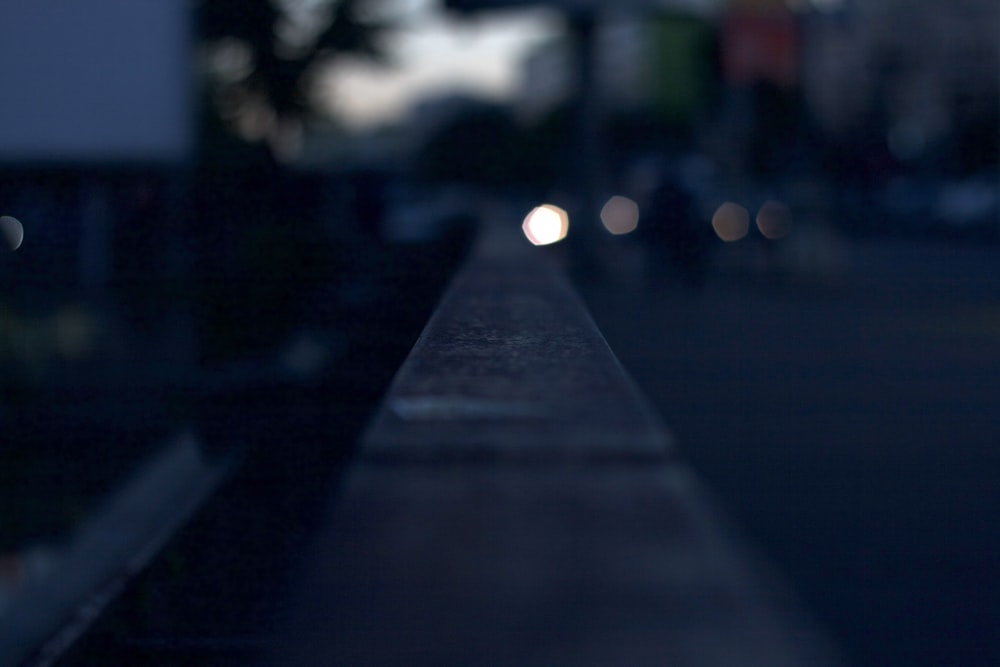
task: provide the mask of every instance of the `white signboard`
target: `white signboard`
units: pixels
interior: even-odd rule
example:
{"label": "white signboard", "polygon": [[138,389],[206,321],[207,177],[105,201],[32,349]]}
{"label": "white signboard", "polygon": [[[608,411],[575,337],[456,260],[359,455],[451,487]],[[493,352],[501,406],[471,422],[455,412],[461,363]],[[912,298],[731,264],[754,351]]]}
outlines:
{"label": "white signboard", "polygon": [[178,0],[5,0],[0,3],[0,164],[179,163],[190,155],[193,139],[191,108],[191,3]]}

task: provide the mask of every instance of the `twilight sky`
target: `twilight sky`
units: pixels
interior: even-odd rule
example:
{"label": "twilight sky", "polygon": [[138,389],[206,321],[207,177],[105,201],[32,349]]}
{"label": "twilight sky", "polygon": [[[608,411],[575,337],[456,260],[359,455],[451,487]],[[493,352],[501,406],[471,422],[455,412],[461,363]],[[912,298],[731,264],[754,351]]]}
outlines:
{"label": "twilight sky", "polygon": [[478,92],[495,97],[502,97],[510,93],[516,85],[520,60],[532,46],[559,34],[562,28],[558,15],[544,10],[521,10],[489,13],[480,18],[465,18],[446,15],[436,0],[397,0],[406,17],[405,28],[393,35],[386,48],[395,64],[384,66],[343,58],[331,67],[322,84],[321,98],[351,127],[362,128],[397,119],[415,99],[425,95],[459,89]]}

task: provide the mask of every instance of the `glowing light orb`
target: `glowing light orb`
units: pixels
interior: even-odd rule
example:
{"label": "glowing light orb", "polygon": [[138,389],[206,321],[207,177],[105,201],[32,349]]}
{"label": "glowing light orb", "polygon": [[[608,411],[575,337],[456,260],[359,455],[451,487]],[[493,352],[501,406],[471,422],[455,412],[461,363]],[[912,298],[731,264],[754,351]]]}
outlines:
{"label": "glowing light orb", "polygon": [[791,209],[782,202],[769,200],[762,205],[756,217],[756,223],[759,230],[764,237],[770,240],[776,240],[787,236],[792,230],[792,216]]}
{"label": "glowing light orb", "polygon": [[741,205],[730,202],[726,202],[719,207],[714,214],[711,222],[713,229],[719,238],[726,242],[734,242],[743,239],[748,233],[750,216],[748,210]]}
{"label": "glowing light orb", "polygon": [[601,209],[600,218],[604,226],[611,234],[622,235],[630,233],[637,228],[639,220],[639,208],[636,202],[624,196],[615,195],[609,199]]}
{"label": "glowing light orb", "polygon": [[534,245],[549,245],[563,240],[567,236],[569,225],[569,216],[562,208],[549,204],[545,204],[535,208],[526,216],[522,225],[522,229],[527,239]]}
{"label": "glowing light orb", "polygon": [[23,226],[20,221],[11,216],[0,216],[0,234],[5,240],[10,251],[15,251],[23,244],[24,232]]}

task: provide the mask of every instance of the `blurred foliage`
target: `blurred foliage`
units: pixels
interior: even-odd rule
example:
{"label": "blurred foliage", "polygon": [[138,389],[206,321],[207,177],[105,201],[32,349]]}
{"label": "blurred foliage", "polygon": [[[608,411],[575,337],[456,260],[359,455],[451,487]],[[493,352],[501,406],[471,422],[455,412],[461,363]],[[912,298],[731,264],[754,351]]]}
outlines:
{"label": "blurred foliage", "polygon": [[321,222],[323,185],[281,167],[282,150],[313,111],[312,90],[318,72],[336,58],[346,54],[382,62],[381,37],[391,24],[389,8],[379,0],[196,0],[197,35],[203,78],[199,156],[192,189],[191,246],[193,250],[194,306],[200,363],[215,364],[270,354],[310,317],[315,293],[341,269]]}
{"label": "blurred foliage", "polygon": [[230,127],[236,127],[244,135],[262,138],[280,128],[283,121],[299,119],[310,112],[309,87],[316,68],[330,61],[335,55],[348,53],[378,60],[384,59],[378,40],[390,22],[379,10],[378,0],[199,0],[197,7],[198,36],[209,81],[210,109]]}

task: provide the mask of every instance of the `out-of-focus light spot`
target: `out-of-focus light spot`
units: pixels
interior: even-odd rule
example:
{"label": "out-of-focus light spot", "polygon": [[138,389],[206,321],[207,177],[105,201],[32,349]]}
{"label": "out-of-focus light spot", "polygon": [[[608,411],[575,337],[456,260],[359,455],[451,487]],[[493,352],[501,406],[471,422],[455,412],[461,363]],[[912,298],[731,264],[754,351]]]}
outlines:
{"label": "out-of-focus light spot", "polygon": [[223,82],[230,83],[241,81],[248,77],[253,72],[253,53],[248,46],[234,39],[227,39],[221,41],[214,46],[207,55],[207,71]]}
{"label": "out-of-focus light spot", "polygon": [[239,110],[234,120],[236,128],[243,137],[250,141],[257,141],[267,138],[273,130],[277,122],[277,116],[273,110],[261,104],[251,103]]}
{"label": "out-of-focus light spot", "polygon": [[569,224],[569,216],[562,208],[550,204],[546,204],[534,208],[526,217],[522,225],[522,230],[529,241],[535,245],[546,245],[555,243],[565,238],[568,232]]}
{"label": "out-of-focus light spot", "polygon": [[782,202],[768,199],[761,207],[756,218],[756,223],[759,230],[764,237],[770,240],[780,239],[791,233],[792,227],[792,214],[790,208]]}
{"label": "out-of-focus light spot", "polygon": [[731,202],[726,202],[719,207],[714,214],[711,222],[713,229],[719,238],[726,242],[733,242],[741,240],[748,234],[750,217],[747,208]]}
{"label": "out-of-focus light spot", "polygon": [[6,242],[6,244],[10,251],[15,251],[20,247],[23,242],[24,236],[23,226],[20,221],[11,216],[0,216],[0,233]]}
{"label": "out-of-focus light spot", "polygon": [[639,208],[636,202],[624,196],[615,195],[608,200],[602,208],[600,214],[600,219],[607,230],[614,235],[622,235],[630,233],[637,228],[639,219]]}

